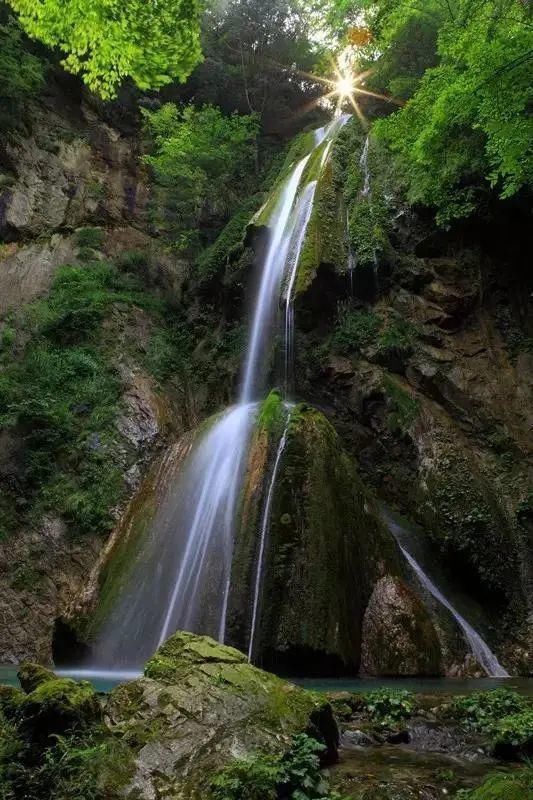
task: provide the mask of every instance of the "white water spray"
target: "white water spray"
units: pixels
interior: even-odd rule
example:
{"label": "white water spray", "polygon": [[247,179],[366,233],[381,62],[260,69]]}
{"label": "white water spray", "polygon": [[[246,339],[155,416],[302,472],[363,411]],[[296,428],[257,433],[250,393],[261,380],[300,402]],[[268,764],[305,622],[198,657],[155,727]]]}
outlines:
{"label": "white water spray", "polygon": [[363,172],[364,182],[361,192],[361,196],[365,198],[369,196],[371,187],[370,185],[371,175],[370,177],[369,156],[370,136],[368,135],[365,141],[360,160],[360,165]]}

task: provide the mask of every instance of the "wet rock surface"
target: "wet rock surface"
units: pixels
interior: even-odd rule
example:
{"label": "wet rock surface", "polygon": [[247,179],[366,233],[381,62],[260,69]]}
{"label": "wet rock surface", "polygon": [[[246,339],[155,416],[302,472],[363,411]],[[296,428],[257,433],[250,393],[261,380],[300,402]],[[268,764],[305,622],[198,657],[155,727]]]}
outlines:
{"label": "wet rock surface", "polygon": [[385,576],[377,582],[367,607],[363,623],[361,669],[364,674],[373,675],[432,675],[439,674],[441,670],[439,641],[429,614],[421,602],[403,581],[393,576]]}

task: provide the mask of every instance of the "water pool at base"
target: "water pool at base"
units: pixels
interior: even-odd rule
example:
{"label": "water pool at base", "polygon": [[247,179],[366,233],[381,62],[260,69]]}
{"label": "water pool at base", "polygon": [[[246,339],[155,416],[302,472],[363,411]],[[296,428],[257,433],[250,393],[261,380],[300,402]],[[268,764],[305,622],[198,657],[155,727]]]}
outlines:
{"label": "water pool at base", "polygon": [[[429,678],[338,678],[324,679],[286,678],[306,689],[321,692],[341,692],[366,693],[382,687],[402,689],[415,693],[431,695],[436,694],[457,695],[503,687],[514,690],[523,695],[533,697],[533,678],[515,677],[506,679],[484,678],[475,679]],[[107,693],[119,684],[131,681],[141,676],[140,672],[128,671],[123,672],[115,671],[72,670],[63,669],[55,671],[58,675],[79,680],[88,680],[98,692]],[[15,686],[19,685],[16,665],[0,665],[0,684]]]}

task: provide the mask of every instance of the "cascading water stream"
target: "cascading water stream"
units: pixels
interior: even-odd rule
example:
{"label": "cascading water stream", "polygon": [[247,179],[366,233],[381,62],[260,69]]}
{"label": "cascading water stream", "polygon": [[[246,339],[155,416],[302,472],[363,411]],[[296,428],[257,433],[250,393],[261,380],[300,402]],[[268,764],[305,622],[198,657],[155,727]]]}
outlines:
{"label": "cascading water stream", "polygon": [[294,347],[294,311],[293,296],[298,267],[298,262],[306,232],[308,227],[313,207],[313,203],[316,191],[317,181],[312,181],[304,188],[295,211],[296,226],[295,225],[287,259],[286,272],[288,276],[288,284],[286,292],[284,328],[285,350],[285,394],[287,397],[292,390],[293,379]]}
{"label": "cascading water stream", "polygon": [[271,232],[254,313],[249,346],[245,367],[241,397],[241,402],[250,402],[259,389],[258,384],[262,363],[269,348],[269,337],[284,275],[295,223],[291,224],[294,219],[291,215],[301,180],[310,156],[303,158],[290,175],[272,215],[269,226]]}
{"label": "cascading water stream", "polygon": [[423,587],[451,614],[463,633],[472,653],[479,664],[489,677],[504,678],[510,677],[506,670],[502,667],[497,658],[480,635],[454,607],[427,575],[418,562],[407,550],[402,540],[406,532],[389,514],[383,513],[384,518],[391,532],[396,539],[402,553]]}
{"label": "cascading water stream", "polygon": [[479,634],[458,612],[429,578],[418,563],[405,548],[400,545],[401,551],[421,583],[428,592],[449,611],[462,631],[476,660],[485,671],[489,677],[508,678],[509,674],[501,665],[486,643]]}
{"label": "cascading water stream", "polygon": [[371,187],[370,184],[369,150],[370,142],[370,137],[367,135],[364,145],[360,160],[360,165],[363,172],[364,181],[362,190],[361,191],[361,196],[365,198],[369,196]]}
{"label": "cascading water stream", "polygon": [[224,636],[233,547],[233,537],[238,497],[246,466],[246,455],[257,407],[254,403],[232,407],[203,434],[179,468],[177,476],[171,476],[161,498],[148,535],[138,553],[131,573],[106,623],[95,648],[92,664],[105,668],[131,669],[140,666],[174,630],[181,629],[205,633],[222,640]]}

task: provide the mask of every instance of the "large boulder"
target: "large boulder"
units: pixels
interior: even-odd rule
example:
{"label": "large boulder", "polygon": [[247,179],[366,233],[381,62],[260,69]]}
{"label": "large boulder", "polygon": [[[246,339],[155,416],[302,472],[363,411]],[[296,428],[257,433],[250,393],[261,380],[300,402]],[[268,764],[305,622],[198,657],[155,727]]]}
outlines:
{"label": "large boulder", "polygon": [[422,603],[404,582],[392,576],[385,576],[377,582],[364,616],[361,669],[365,674],[374,675],[411,676],[416,675],[437,675],[441,673],[440,652],[439,640],[430,617]]}
{"label": "large boulder", "polygon": [[209,638],[187,633],[176,633],[146,665],[144,678],[113,690],[106,707],[106,720],[112,731],[121,734],[135,753],[135,769],[128,791],[134,796],[149,800],[170,797],[174,800],[203,800],[214,774],[235,758],[242,758],[257,752],[279,754],[288,749],[294,735],[305,731],[322,740],[331,759],[335,758],[338,741],[338,731],[329,705],[322,698],[251,666],[244,655]]}

